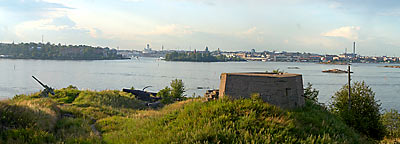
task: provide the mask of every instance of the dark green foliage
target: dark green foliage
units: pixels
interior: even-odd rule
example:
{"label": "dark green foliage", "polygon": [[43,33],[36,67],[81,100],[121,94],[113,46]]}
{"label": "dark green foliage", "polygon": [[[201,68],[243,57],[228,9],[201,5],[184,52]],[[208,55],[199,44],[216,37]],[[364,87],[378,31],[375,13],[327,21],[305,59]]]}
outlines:
{"label": "dark green foliage", "polygon": [[169,104],[174,102],[173,98],[171,94],[171,89],[169,87],[165,87],[165,88],[159,91],[156,96],[159,97],[163,98],[161,100],[161,102],[164,104]]}
{"label": "dark green foliage", "polygon": [[219,55],[215,56],[211,55],[211,53],[207,52],[173,52],[166,54],[165,60],[168,61],[184,61],[203,62],[216,62],[235,61],[247,61],[238,57],[231,57],[229,58],[223,55]]}
{"label": "dark green foliage", "polygon": [[386,111],[382,116],[382,122],[385,127],[386,127],[387,133],[387,137],[390,138],[400,138],[400,115],[398,111],[396,110],[391,109],[390,111]]}
{"label": "dark green foliage", "polygon": [[8,55],[9,58],[26,59],[45,59],[68,60],[92,60],[115,59],[120,59],[123,57],[120,55],[118,55],[116,50],[111,50],[108,48],[93,47],[84,45],[58,45],[47,43],[48,44],[28,43],[22,43],[18,44],[0,44],[0,55]]}
{"label": "dark green foliage", "polygon": [[319,90],[317,90],[314,88],[313,88],[311,83],[307,83],[307,87],[304,90],[304,97],[316,103],[318,103],[318,98]]}
{"label": "dark green foliage", "polygon": [[140,109],[144,109],[146,104],[142,101],[138,100],[131,94],[120,91],[114,90],[106,90],[98,92],[90,91],[81,91],[78,97],[74,101],[72,104],[75,106],[67,107],[65,110],[71,113],[77,114],[95,119],[105,118],[106,117],[115,115],[126,116],[130,114],[135,112],[135,110]]}
{"label": "dark green foliage", "polygon": [[180,101],[184,99],[185,99],[184,95],[183,95],[185,91],[184,82],[183,84],[182,80],[174,79],[170,84],[171,88],[167,87],[166,87],[158,92],[157,95],[157,97],[161,97],[162,98],[161,102],[164,104],[168,104],[172,103],[176,101]]}
{"label": "dark green foliage", "polygon": [[134,95],[127,93],[115,90],[107,90],[98,92],[90,91],[81,91],[79,95],[72,104],[86,106],[109,106],[115,108],[129,108],[136,109],[141,108],[143,107],[139,105],[143,103],[140,101],[135,99]]}
{"label": "dark green foliage", "polygon": [[50,95],[48,96],[54,99],[58,102],[61,103],[72,103],[75,99],[80,93],[81,91],[76,87],[71,85],[66,88],[63,88],[59,90],[55,90],[55,95]]}
{"label": "dark green foliage", "polygon": [[374,139],[379,140],[383,139],[385,135],[385,129],[380,119],[381,118],[380,109],[380,103],[375,100],[375,94],[368,85],[365,84],[365,82],[355,82],[351,87],[351,107],[349,110],[348,84],[344,85],[340,90],[336,92],[332,98],[331,111],[340,117],[344,120],[346,124],[352,127],[361,133],[369,137]]}
{"label": "dark green foliage", "polygon": [[55,137],[50,133],[42,130],[38,130],[31,128],[20,128],[16,129],[13,129],[4,131],[4,133],[0,133],[0,143],[16,143],[14,144],[21,143],[37,144],[50,143],[55,143],[56,141]]}
{"label": "dark green foliage", "polygon": [[177,100],[181,100],[184,96],[183,93],[184,95],[185,89],[184,84],[182,80],[174,79],[176,80],[174,80],[170,83],[171,89],[172,87],[171,93],[172,97]]}

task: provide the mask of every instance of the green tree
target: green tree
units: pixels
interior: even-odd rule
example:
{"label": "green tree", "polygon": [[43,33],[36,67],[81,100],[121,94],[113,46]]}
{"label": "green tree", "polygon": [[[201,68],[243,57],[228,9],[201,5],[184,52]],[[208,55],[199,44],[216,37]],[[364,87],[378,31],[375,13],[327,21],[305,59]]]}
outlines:
{"label": "green tree", "polygon": [[318,103],[318,98],[319,90],[317,90],[314,88],[313,88],[311,83],[307,83],[307,87],[304,90],[304,97],[314,102],[314,103]]}
{"label": "green tree", "polygon": [[381,104],[375,100],[375,94],[370,87],[363,82],[354,82],[351,88],[351,106],[349,109],[348,84],[345,85],[338,91],[332,97],[332,102],[330,106],[332,112],[342,118],[346,124],[352,127],[361,133],[367,136],[376,140],[381,140],[385,135],[385,129],[380,119],[381,118],[380,109]]}
{"label": "green tree", "polygon": [[183,95],[185,91],[184,84],[182,81],[183,80],[180,80],[176,79],[172,81],[170,85],[172,89],[171,91],[171,95],[174,99],[178,100],[182,100],[184,97],[184,95]]}
{"label": "green tree", "polygon": [[385,127],[386,127],[387,133],[387,137],[392,138],[399,138],[400,136],[400,115],[398,111],[396,110],[391,109],[390,111],[386,111],[382,116],[382,122]]}
{"label": "green tree", "polygon": [[177,101],[183,100],[185,98],[184,95],[185,90],[184,85],[185,84],[181,81],[183,80],[176,79],[174,81],[173,79],[171,83],[170,84],[171,88],[167,87],[166,87],[158,92],[157,95],[157,97],[161,97],[161,103],[165,104],[169,104],[174,102]]}
{"label": "green tree", "polygon": [[161,98],[161,103],[165,104],[169,104],[174,102],[174,101],[171,95],[171,89],[169,87],[165,87],[165,88],[161,90],[157,93],[157,97],[161,97],[162,99]]}

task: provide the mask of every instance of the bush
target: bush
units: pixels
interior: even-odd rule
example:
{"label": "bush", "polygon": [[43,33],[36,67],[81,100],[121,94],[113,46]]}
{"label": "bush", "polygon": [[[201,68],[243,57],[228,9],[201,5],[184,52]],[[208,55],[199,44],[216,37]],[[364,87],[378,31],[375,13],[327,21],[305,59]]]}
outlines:
{"label": "bush", "polygon": [[307,87],[304,90],[304,97],[314,102],[314,103],[318,103],[318,97],[317,97],[319,93],[319,90],[317,90],[314,88],[313,88],[311,83],[307,83]]}
{"label": "bush", "polygon": [[55,90],[55,95],[49,95],[49,97],[55,100],[60,103],[71,103],[77,98],[81,91],[77,89],[79,88],[76,87],[71,85],[66,88],[63,88],[59,90]]}
{"label": "bush", "polygon": [[184,99],[184,95],[183,95],[185,91],[184,84],[181,80],[176,79],[172,81],[170,85],[171,87],[172,88],[166,87],[158,92],[157,95],[157,97],[161,97],[162,98],[161,102],[164,104],[170,104],[174,102],[175,101],[180,101]]}
{"label": "bush", "polygon": [[170,85],[172,89],[171,91],[171,95],[174,99],[178,100],[182,100],[184,96],[183,93],[185,92],[184,83],[183,84],[182,80],[181,80],[176,79],[172,81]]}
{"label": "bush", "polygon": [[348,88],[348,84],[344,85],[340,90],[336,92],[332,98],[332,102],[330,106],[332,112],[342,118],[346,124],[352,127],[361,133],[367,136],[376,140],[380,140],[384,138],[385,134],[385,128],[380,120],[381,116],[380,111],[380,102],[375,100],[375,94],[368,85],[365,84],[365,82],[354,82],[351,88],[351,107],[349,108]]}
{"label": "bush", "polygon": [[386,128],[387,132],[387,137],[390,138],[399,138],[400,136],[400,115],[397,110],[395,110],[391,109],[390,111],[386,111],[382,116],[382,120],[383,124]]}

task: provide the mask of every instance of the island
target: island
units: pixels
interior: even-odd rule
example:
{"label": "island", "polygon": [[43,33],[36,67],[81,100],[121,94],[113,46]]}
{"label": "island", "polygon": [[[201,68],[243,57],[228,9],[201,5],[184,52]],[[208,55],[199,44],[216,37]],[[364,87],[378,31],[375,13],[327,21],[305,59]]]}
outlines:
{"label": "island", "polygon": [[387,65],[382,67],[391,68],[400,68],[400,66],[398,65]]}
{"label": "island", "polygon": [[[322,72],[327,73],[347,73],[349,72],[345,70],[335,69],[331,69],[327,70],[323,70]],[[349,73],[354,73],[352,72],[351,72]]]}
{"label": "island", "polygon": [[348,63],[347,62],[337,61],[330,61],[328,62],[319,62],[319,64],[324,64],[337,65],[348,65]]}
{"label": "island", "polygon": [[0,58],[19,59],[33,59],[56,60],[108,60],[123,59],[122,55],[118,54],[116,49],[111,49],[107,47],[106,48],[89,46],[85,45],[66,45],[46,43],[47,44],[41,43],[22,43],[16,44],[12,43],[10,44],[4,43],[0,43]]}
{"label": "island", "polygon": [[178,52],[174,51],[176,52],[167,53],[165,57],[165,60],[168,61],[180,61],[199,62],[219,62],[238,61],[246,61],[246,60],[239,57],[228,57],[224,55],[218,54],[211,54],[211,53],[207,51],[203,52],[195,52],[197,51],[191,52]]}

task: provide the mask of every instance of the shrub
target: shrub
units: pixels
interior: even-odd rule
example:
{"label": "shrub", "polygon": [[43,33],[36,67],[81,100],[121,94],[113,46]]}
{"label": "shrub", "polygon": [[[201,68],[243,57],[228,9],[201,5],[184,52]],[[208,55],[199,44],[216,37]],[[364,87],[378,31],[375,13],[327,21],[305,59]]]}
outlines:
{"label": "shrub", "polygon": [[171,95],[171,89],[169,87],[165,87],[165,88],[161,90],[157,93],[157,97],[161,97],[162,98],[161,101],[163,104],[169,104],[174,102]]}
{"label": "shrub", "polygon": [[319,102],[318,101],[318,97],[317,97],[319,93],[319,90],[317,90],[314,88],[313,88],[311,83],[307,83],[307,87],[304,90],[304,97],[314,102],[315,103]]}
{"label": "shrub", "polygon": [[59,90],[55,90],[55,95],[49,95],[49,97],[56,100],[57,102],[62,103],[71,103],[77,98],[81,91],[77,89],[79,88],[76,87],[71,85],[66,88],[63,88]]}
{"label": "shrub", "polygon": [[330,106],[332,112],[342,118],[346,124],[352,127],[361,133],[367,136],[376,140],[380,140],[384,137],[385,133],[385,129],[380,119],[381,116],[380,111],[380,103],[375,100],[375,94],[370,87],[363,82],[354,82],[351,88],[351,106],[349,109],[348,84],[345,85],[338,91],[332,97],[332,102]]}
{"label": "shrub", "polygon": [[162,98],[161,102],[164,104],[169,104],[174,102],[175,101],[180,101],[184,99],[184,93],[185,91],[184,84],[181,80],[176,79],[172,81],[170,85],[171,87],[172,88],[166,87],[158,92],[157,95],[157,97],[161,97]]}
{"label": "shrub", "polygon": [[182,100],[184,96],[183,93],[185,92],[184,83],[183,84],[182,80],[181,80],[176,79],[172,81],[170,85],[172,89],[171,90],[171,95],[174,99],[178,100]]}
{"label": "shrub", "polygon": [[400,136],[400,115],[397,110],[395,110],[391,109],[390,111],[386,111],[382,116],[382,122],[385,127],[386,127],[387,133],[387,137],[390,138],[399,138]]}

